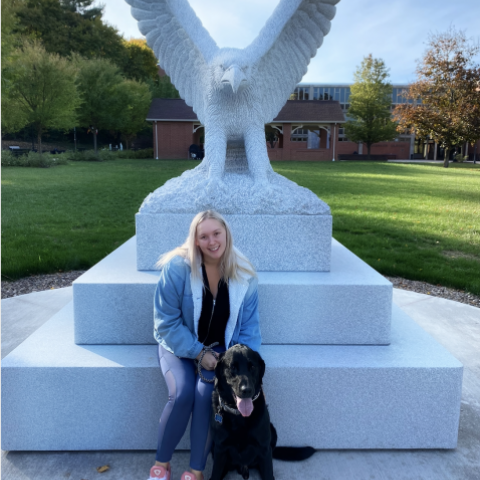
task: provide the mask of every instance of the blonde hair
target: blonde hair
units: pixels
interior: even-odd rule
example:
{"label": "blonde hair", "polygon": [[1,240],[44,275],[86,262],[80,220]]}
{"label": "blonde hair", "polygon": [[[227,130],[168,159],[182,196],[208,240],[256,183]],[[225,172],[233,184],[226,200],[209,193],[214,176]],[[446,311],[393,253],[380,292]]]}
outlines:
{"label": "blonde hair", "polygon": [[256,276],[255,270],[253,266],[247,258],[233,246],[233,239],[229,225],[221,214],[213,210],[207,210],[197,214],[191,222],[188,235],[184,243],[180,246],[160,256],[156,266],[157,268],[161,268],[171,261],[174,257],[179,256],[189,260],[193,277],[199,279],[200,275],[196,267],[202,257],[201,249],[195,244],[198,225],[209,218],[218,221],[226,231],[226,247],[220,263],[220,271],[223,278],[228,279],[239,280],[240,273],[244,273],[251,276]]}

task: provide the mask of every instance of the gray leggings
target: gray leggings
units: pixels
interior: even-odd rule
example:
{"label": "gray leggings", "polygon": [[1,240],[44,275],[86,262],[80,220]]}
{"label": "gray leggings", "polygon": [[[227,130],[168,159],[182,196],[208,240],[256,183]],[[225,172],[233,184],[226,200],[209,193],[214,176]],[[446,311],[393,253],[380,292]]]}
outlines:
{"label": "gray leggings", "polygon": [[[191,449],[190,468],[203,472],[211,445],[210,425],[211,405],[211,399],[213,388],[213,383],[206,383],[198,376],[193,359],[179,358],[160,346],[158,352],[160,365],[169,391],[169,399],[160,418],[158,444],[156,460],[163,463],[169,462],[177,445],[185,432],[191,414],[192,417],[190,437]],[[203,370],[203,375],[209,379],[214,378],[214,372]],[[214,350],[218,353],[225,351],[225,347],[215,347]]]}

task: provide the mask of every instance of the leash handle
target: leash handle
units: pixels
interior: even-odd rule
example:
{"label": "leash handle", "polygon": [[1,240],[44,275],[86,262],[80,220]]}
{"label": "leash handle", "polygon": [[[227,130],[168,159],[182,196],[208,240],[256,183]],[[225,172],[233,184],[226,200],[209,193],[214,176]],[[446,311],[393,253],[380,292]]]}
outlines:
{"label": "leash handle", "polygon": [[215,377],[210,380],[205,377],[204,376],[202,372],[202,362],[204,355],[208,352],[212,353],[213,356],[218,359],[218,355],[213,349],[213,347],[219,345],[219,342],[215,342],[208,346],[204,346],[202,350],[202,354],[200,358],[197,362],[197,370],[200,377],[204,382],[209,383],[214,383]]}

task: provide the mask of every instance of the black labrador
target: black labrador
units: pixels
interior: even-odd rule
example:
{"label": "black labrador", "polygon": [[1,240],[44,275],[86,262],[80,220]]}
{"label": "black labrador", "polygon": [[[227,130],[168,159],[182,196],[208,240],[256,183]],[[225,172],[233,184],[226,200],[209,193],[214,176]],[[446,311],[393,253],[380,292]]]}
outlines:
{"label": "black labrador", "polygon": [[210,480],[222,480],[229,471],[236,470],[245,480],[249,478],[249,468],[257,468],[263,480],[274,480],[272,458],[284,460],[303,460],[315,453],[312,447],[276,447],[277,433],[271,422],[262,387],[262,381],[265,371],[265,363],[259,354],[244,345],[235,345],[221,355],[215,369],[215,381],[212,399],[213,408],[212,427],[213,440],[212,451],[214,463]]}

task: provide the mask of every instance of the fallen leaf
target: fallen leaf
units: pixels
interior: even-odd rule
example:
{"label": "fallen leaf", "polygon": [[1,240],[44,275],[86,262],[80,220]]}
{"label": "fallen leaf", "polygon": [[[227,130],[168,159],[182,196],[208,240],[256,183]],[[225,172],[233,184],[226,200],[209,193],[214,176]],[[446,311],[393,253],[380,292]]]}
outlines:
{"label": "fallen leaf", "polygon": [[97,471],[100,473],[102,473],[110,469],[109,465],[103,465],[105,466],[97,467]]}

